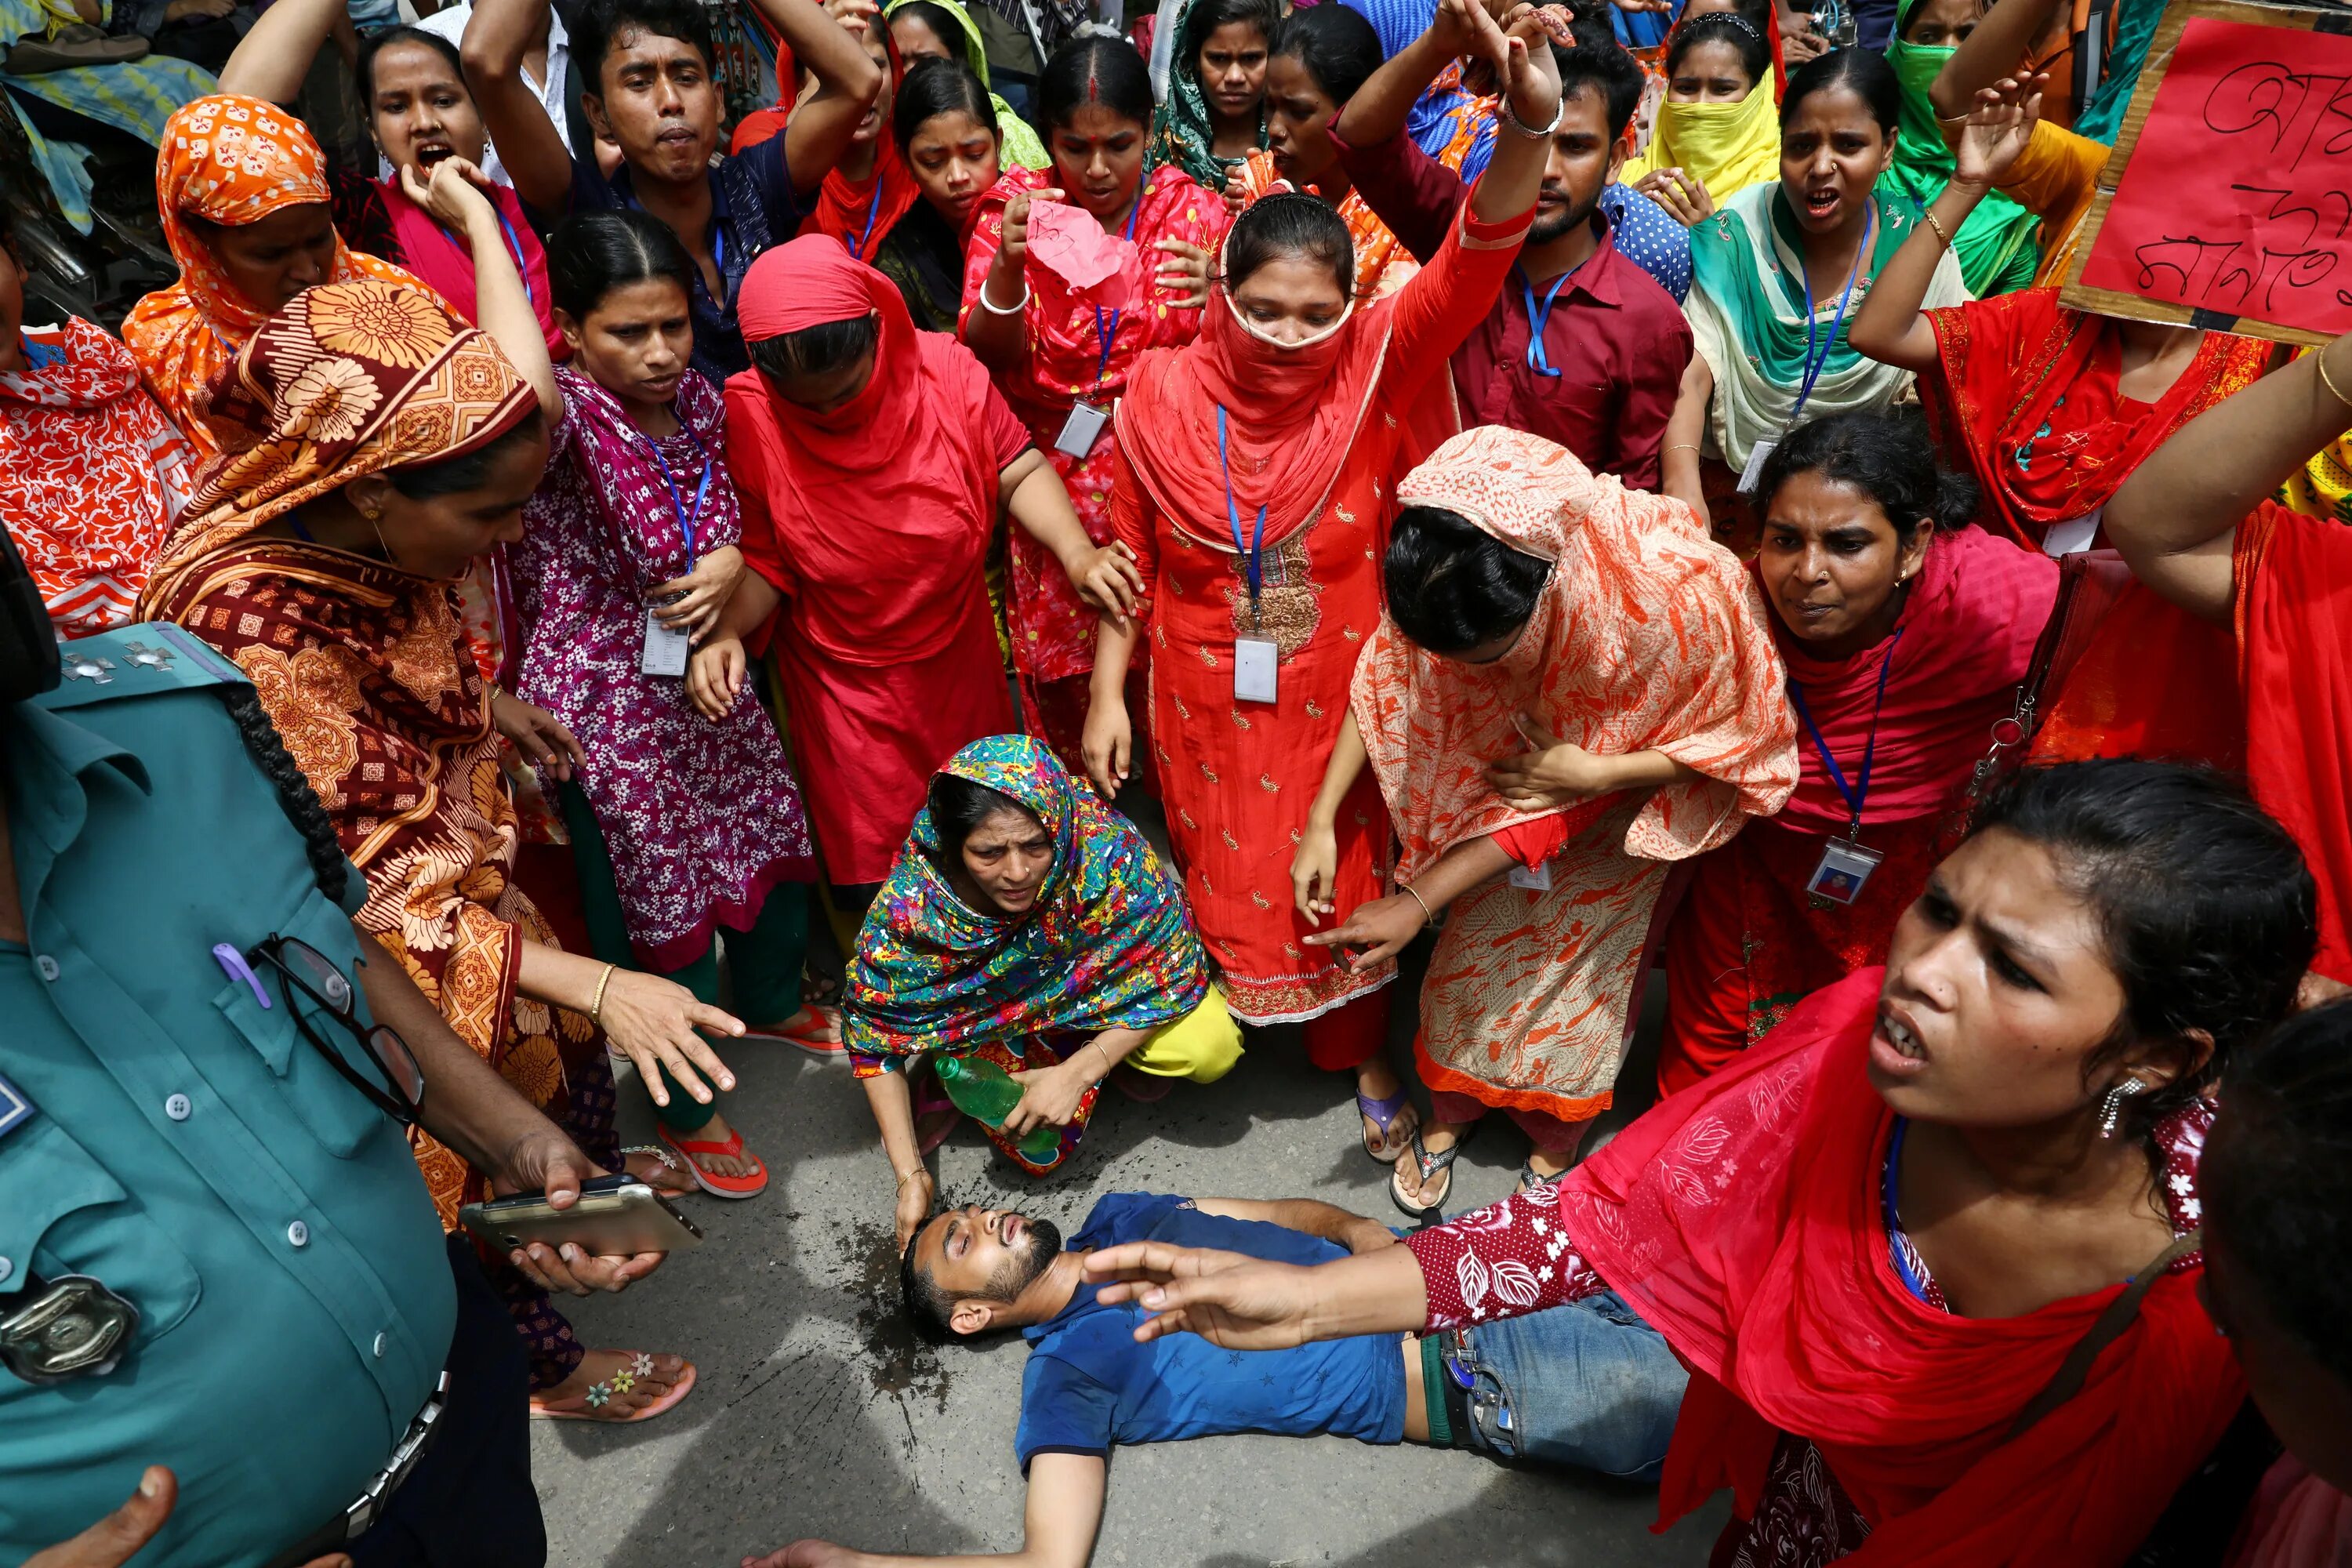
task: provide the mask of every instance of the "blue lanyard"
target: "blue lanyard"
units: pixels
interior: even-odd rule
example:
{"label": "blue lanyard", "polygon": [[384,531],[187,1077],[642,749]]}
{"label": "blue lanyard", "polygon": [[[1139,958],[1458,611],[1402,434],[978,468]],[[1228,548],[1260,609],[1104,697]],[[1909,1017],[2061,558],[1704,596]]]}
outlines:
{"label": "blue lanyard", "polygon": [[[1099,351],[1096,387],[1099,388],[1108,380],[1108,368],[1123,307],[1111,309],[1108,313],[1108,325],[1104,309],[1098,305],[1095,309]],[[1130,210],[1124,237],[1129,243],[1132,241],[1144,192],[1139,189]]]}
{"label": "blue lanyard", "polygon": [[685,548],[687,573],[694,571],[696,557],[695,531],[709,490],[714,465],[698,436],[681,421],[681,428],[693,443],[703,462],[691,513],[687,510],[675,476],[656,443],[640,432],[632,432],[640,439],[660,470],[667,488]]}
{"label": "blue lanyard", "polygon": [[[518,234],[506,216],[493,209],[500,226],[508,251],[514,263],[518,276],[535,308],[539,302],[532,295],[528,268]],[[437,226],[455,247],[464,249],[463,242],[445,226]]]}
{"label": "blue lanyard", "polygon": [[1864,233],[1825,342],[1822,343],[1818,360],[1815,356],[1817,328],[1815,299],[1811,288],[1809,269],[1801,266],[1806,291],[1806,319],[1807,330],[1806,369],[1798,397],[1787,425],[1791,429],[1799,421],[1817,381],[1835,348],[1857,282],[1869,255],[1875,225],[1875,203],[1867,212]]}
{"label": "blue lanyard", "polygon": [[1258,605],[1262,577],[1262,538],[1268,508],[1262,504],[1257,510],[1253,534],[1245,546],[1243,540],[1240,518],[1232,486],[1227,445],[1227,416],[1225,408],[1220,403],[1217,412],[1220,459],[1224,478],[1224,487],[1229,520],[1236,552],[1246,554],[1246,579],[1251,602],[1254,630],[1258,623]]}
{"label": "blue lanyard", "polygon": [[883,191],[883,182],[878,168],[875,175],[876,186],[863,230],[857,240],[848,247],[853,258],[862,260],[866,247],[870,240],[875,225],[877,220],[879,204]]}
{"label": "blue lanyard", "polygon": [[1527,354],[1527,363],[1530,370],[1542,376],[1559,378],[1562,373],[1549,364],[1544,345],[1549,319],[1559,292],[1585,264],[1581,262],[1553,281],[1538,310],[1530,282],[1522,269],[1515,268],[1520,279],[1530,331],[1530,340]]}
{"label": "blue lanyard", "polygon": [[1851,815],[1849,839],[1858,838],[1864,804],[1871,781],[1879,721],[1893,660],[1905,627],[1897,629],[1883,659],[1865,750],[1856,783],[1850,785],[1808,709],[1800,686],[1792,675],[1787,689],[1791,703],[1802,721],[1832,782],[1848,805]]}

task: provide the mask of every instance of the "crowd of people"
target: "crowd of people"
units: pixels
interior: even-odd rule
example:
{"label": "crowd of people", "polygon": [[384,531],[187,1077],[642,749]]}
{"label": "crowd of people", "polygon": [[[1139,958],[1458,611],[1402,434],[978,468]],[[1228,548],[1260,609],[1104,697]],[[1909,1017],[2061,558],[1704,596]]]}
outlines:
{"label": "crowd of people", "polygon": [[[544,1562],[526,1421],[640,1424],[691,1398],[691,1346],[583,1343],[557,1299],[634,1286],[664,1252],[478,1241],[467,1206],[507,1194],[756,1200],[783,1134],[734,1114],[738,1041],[796,1046],[861,1089],[890,1173],[903,1311],[933,1341],[1023,1331],[1026,1563],[1083,1568],[1116,1444],[1243,1431],[1427,1443],[1655,1481],[1664,1521],[1734,1494],[1715,1563],[2343,1565],[2352,1558],[2352,1376],[2334,1275],[2352,1260],[2351,353],[2084,312],[2059,299],[2160,4],[1872,0],[1849,42],[1775,0],[1173,0],[1130,17],[1076,0],[736,0],[773,52],[775,102],[738,114],[704,0],[481,0],[420,18],[353,0],[151,9],[205,81],[159,127],[156,213],[179,279],[114,321],[25,322],[26,254],[0,239],[0,1559],[275,1568]],[[1120,1102],[1209,1092],[1248,1048],[1349,1077],[1359,1143],[1412,1233],[1301,1197],[1117,1194],[1069,1234],[1018,1209],[940,1208],[931,1152],[970,1121],[1016,1173],[1047,1178]],[[1448,1219],[1455,1159],[1481,1128],[1525,1151],[1514,1196]],[[33,32],[75,70],[131,69],[84,5]],[[746,1568],[932,1562],[800,1541]],[[1620,1082],[1645,1001],[1663,1004],[1655,1085]],[[364,150],[313,130],[335,91],[361,105]],[[621,1147],[621,1097],[643,1094],[655,1142]],[[1604,1111],[1656,1101],[1596,1148]]]}

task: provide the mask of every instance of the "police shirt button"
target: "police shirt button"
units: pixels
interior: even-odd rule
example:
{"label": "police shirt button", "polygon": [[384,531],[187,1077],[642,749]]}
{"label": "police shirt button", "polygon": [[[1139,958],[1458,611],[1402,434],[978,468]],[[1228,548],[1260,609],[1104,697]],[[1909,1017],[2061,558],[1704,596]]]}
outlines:
{"label": "police shirt button", "polygon": [[166,1117],[174,1121],[184,1121],[191,1115],[193,1107],[189,1097],[183,1093],[173,1093],[168,1097],[163,1107]]}
{"label": "police shirt button", "polygon": [[298,1219],[289,1224],[287,1232],[287,1238],[291,1245],[297,1247],[305,1247],[309,1239],[310,1233],[306,1223]]}
{"label": "police shirt button", "polygon": [[388,1342],[385,1334],[380,1331],[373,1339],[372,1349],[373,1356],[380,1359],[385,1354]]}
{"label": "police shirt button", "polygon": [[13,1275],[14,1266],[13,1260],[5,1257],[0,1257],[0,1281],[5,1281]]}
{"label": "police shirt button", "polygon": [[59,976],[59,966],[53,957],[45,953],[36,956],[35,966],[43,981],[54,983]]}

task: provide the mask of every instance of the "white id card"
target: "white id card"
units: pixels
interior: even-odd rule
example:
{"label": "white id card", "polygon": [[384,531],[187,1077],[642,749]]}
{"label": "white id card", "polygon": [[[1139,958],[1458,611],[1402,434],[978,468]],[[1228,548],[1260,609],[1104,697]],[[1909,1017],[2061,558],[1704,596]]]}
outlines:
{"label": "white id card", "polygon": [[1271,704],[1277,700],[1277,645],[1273,638],[1258,636],[1237,637],[1234,647],[1235,701]]}
{"label": "white id card", "polygon": [[648,676],[682,677],[687,674],[692,639],[686,628],[668,626],[657,619],[654,611],[649,607],[646,613],[646,624],[641,663],[641,672]]}
{"label": "white id card", "polygon": [[1881,853],[1854,842],[1832,837],[1825,843],[1821,858],[1807,885],[1807,892],[1818,905],[1851,905],[1857,900],[1869,879],[1884,858]]}
{"label": "white id card", "polygon": [[1507,876],[1507,885],[1527,890],[1549,891],[1552,885],[1549,861],[1531,868],[1516,864],[1509,868]]}
{"label": "white id card", "polygon": [[1739,479],[1737,489],[1740,495],[1753,495],[1759,482],[1763,468],[1778,446],[1777,439],[1765,439],[1756,444]]}
{"label": "white id card", "polygon": [[1054,443],[1055,449],[1070,457],[1082,459],[1089,455],[1109,419],[1109,411],[1081,400],[1075,403]]}

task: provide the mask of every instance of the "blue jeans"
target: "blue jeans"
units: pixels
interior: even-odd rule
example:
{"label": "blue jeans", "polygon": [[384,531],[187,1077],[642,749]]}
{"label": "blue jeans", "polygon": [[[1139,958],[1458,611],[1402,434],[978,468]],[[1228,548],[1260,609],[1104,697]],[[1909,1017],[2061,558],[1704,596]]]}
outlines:
{"label": "blue jeans", "polygon": [[1616,1476],[1654,1481],[1660,1473],[1688,1376],[1660,1334],[1637,1316],[1614,1292],[1604,1292],[1577,1302],[1467,1329],[1450,1338],[1444,1354],[1446,1374],[1467,1392],[1471,1420],[1465,1445],[1507,1458],[1571,1465]]}

